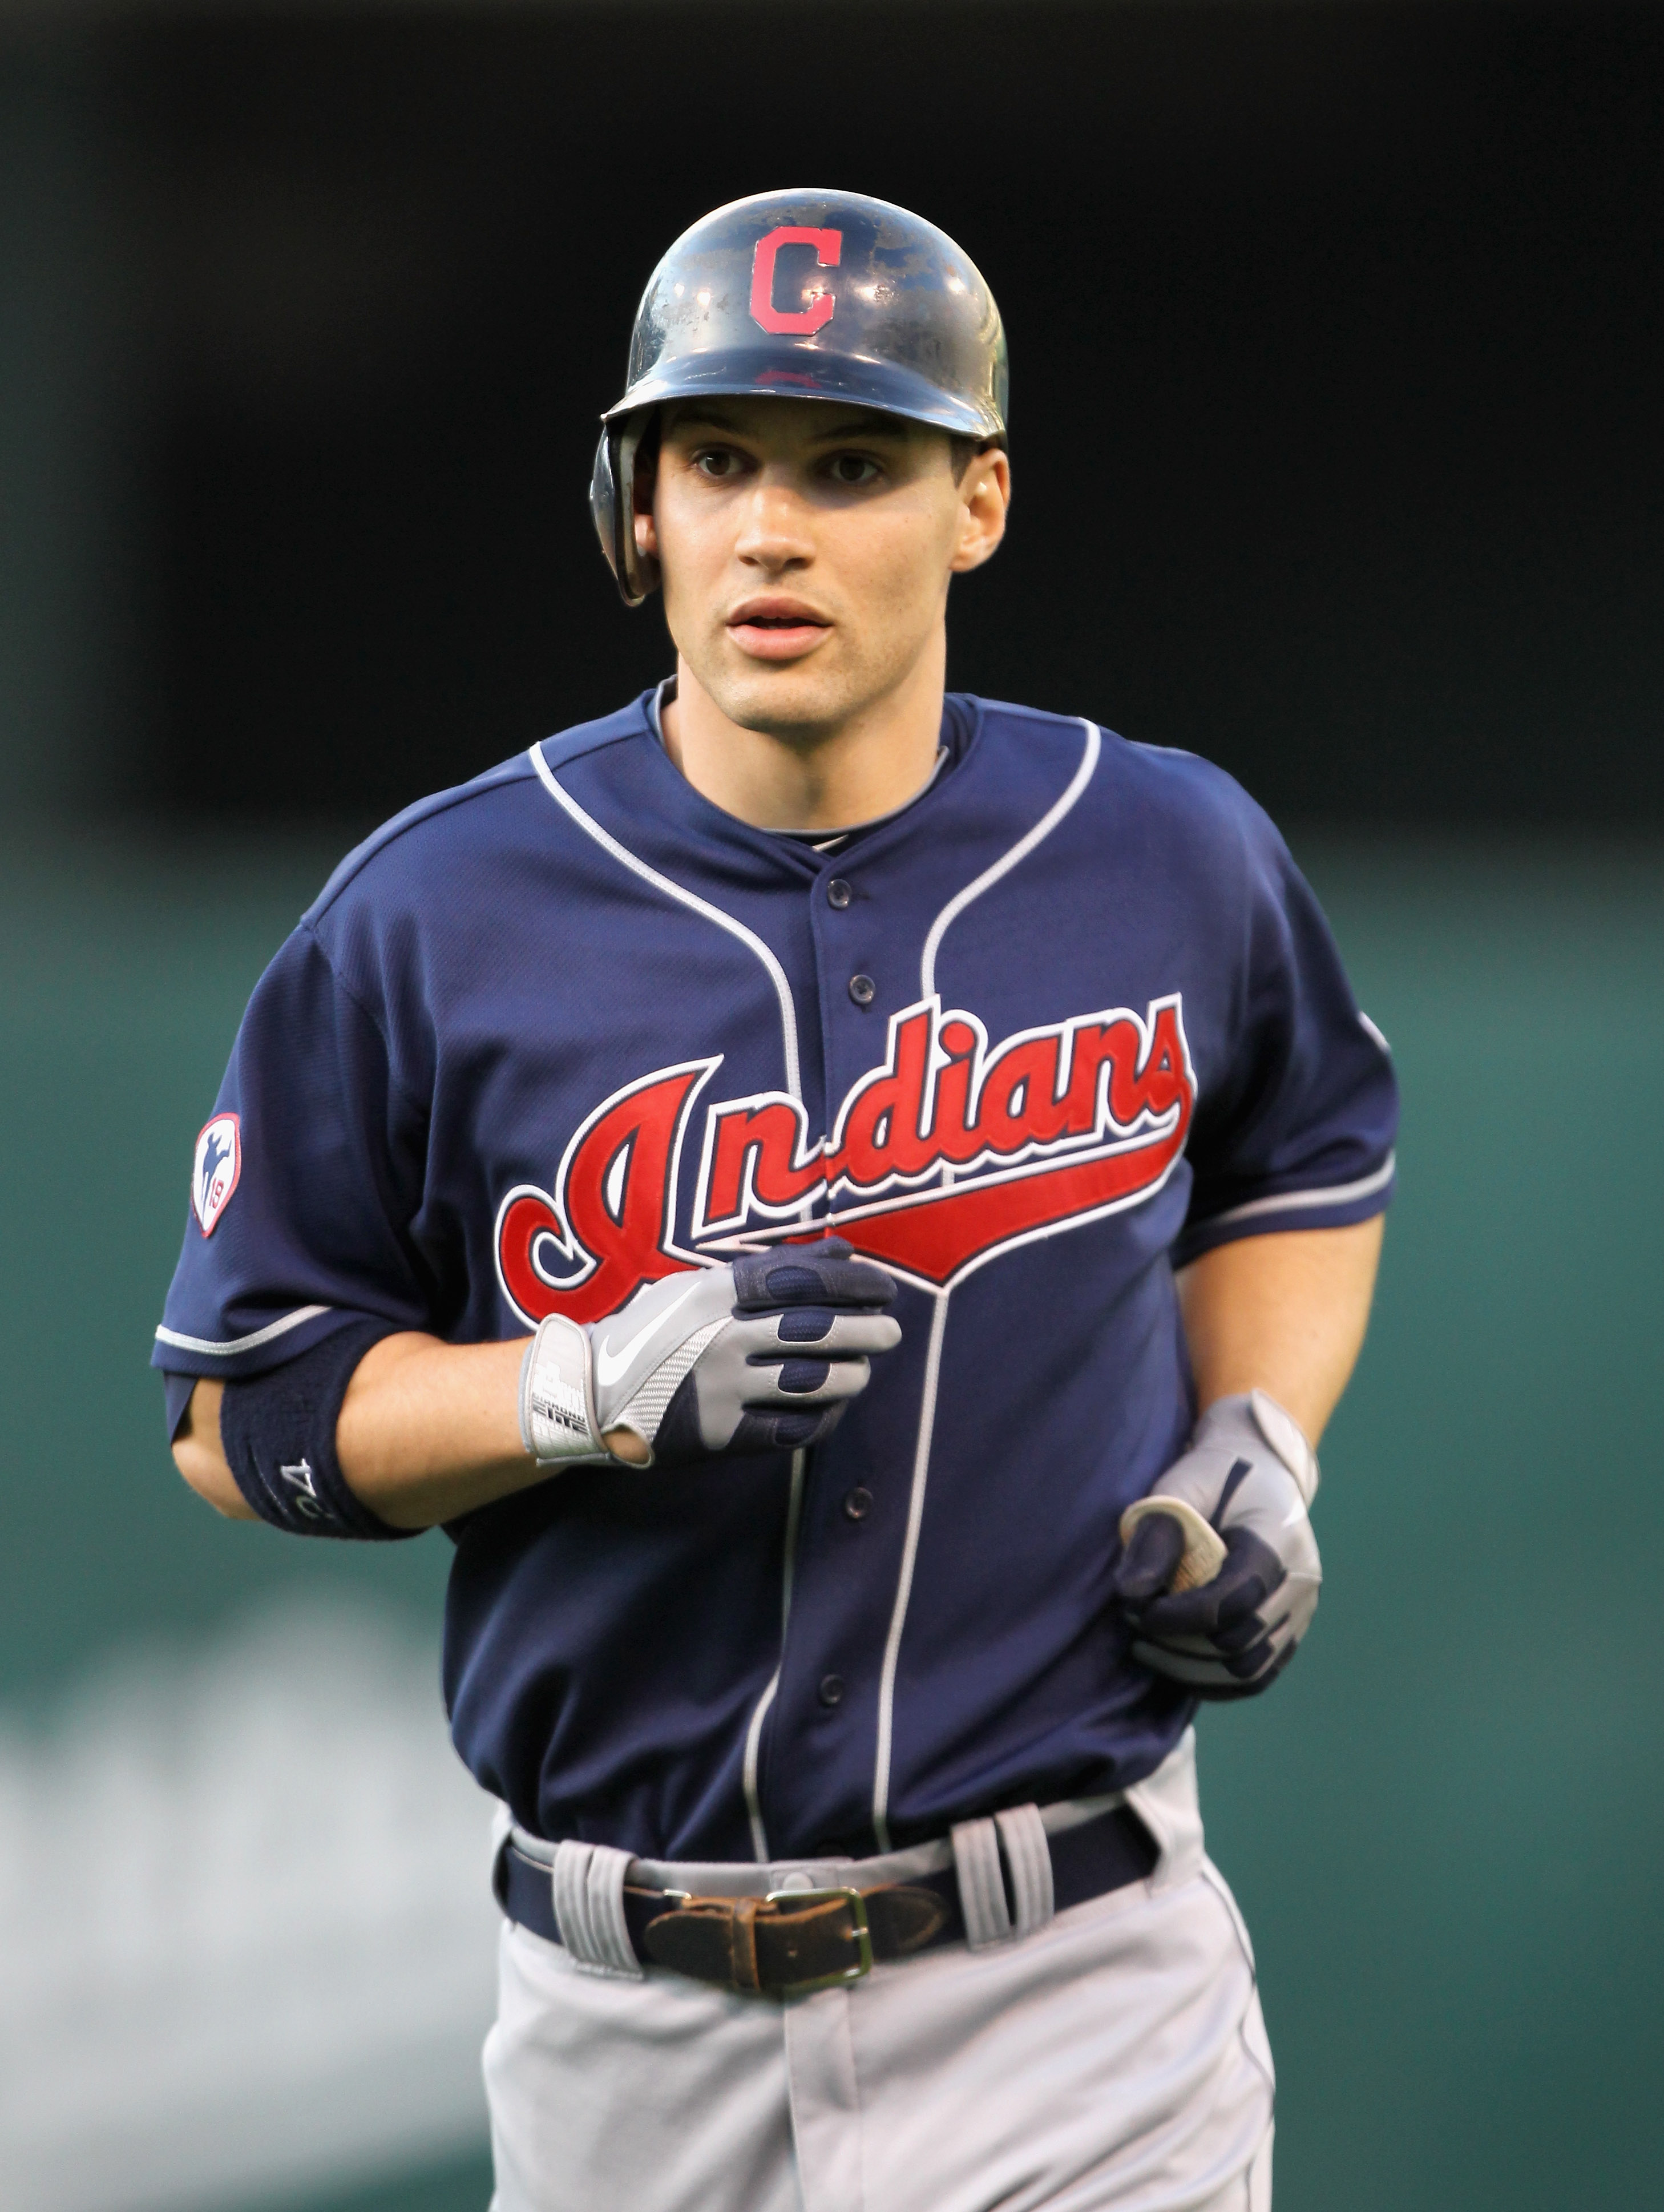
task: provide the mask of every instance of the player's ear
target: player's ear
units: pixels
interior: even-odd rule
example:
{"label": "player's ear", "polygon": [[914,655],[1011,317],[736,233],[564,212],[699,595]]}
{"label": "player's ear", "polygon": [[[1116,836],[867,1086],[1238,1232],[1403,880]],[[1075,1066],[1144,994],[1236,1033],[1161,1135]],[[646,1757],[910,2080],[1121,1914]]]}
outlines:
{"label": "player's ear", "polygon": [[1004,536],[1011,493],[1011,465],[1005,452],[990,446],[974,456],[958,485],[960,505],[957,532],[950,569],[963,574],[982,565],[998,548]]}
{"label": "player's ear", "polygon": [[642,439],[636,453],[631,482],[634,538],[638,554],[645,558],[658,559],[659,548],[653,509],[659,453],[659,437],[657,428]]}

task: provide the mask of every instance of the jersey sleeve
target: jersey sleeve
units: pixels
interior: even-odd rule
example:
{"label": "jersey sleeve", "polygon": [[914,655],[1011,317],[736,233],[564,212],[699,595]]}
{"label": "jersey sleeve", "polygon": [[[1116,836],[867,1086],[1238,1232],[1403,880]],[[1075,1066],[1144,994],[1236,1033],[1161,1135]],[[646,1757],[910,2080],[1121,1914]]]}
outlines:
{"label": "jersey sleeve", "polygon": [[212,1116],[197,1142],[183,1247],[151,1360],[170,1377],[170,1405],[184,1395],[171,1377],[246,1378],[282,1365],[339,1329],[370,1319],[398,1329],[432,1327],[439,1288],[409,1232],[422,1200],[428,1115],[423,1101],[396,1079],[382,1030],[368,1006],[345,987],[310,927],[302,923],[279,952],[250,1000]]}
{"label": "jersey sleeve", "polygon": [[1350,1225],[1384,1210],[1392,1195],[1398,1103],[1396,1081],[1386,1042],[1356,1003],[1327,920],[1280,837],[1258,808],[1251,808],[1244,835],[1246,865],[1240,974],[1225,1054],[1202,1089],[1188,1151],[1193,1176],[1189,1214],[1172,1255],[1177,1267],[1231,1239],[1272,1231]]}

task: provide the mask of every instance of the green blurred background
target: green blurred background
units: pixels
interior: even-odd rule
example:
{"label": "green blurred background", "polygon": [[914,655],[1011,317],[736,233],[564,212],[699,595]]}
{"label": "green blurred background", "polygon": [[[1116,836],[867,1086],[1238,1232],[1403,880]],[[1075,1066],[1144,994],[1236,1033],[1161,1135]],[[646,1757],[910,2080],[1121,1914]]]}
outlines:
{"label": "green blurred background", "polygon": [[663,625],[618,608],[582,513],[596,412],[615,397],[632,306],[659,251],[686,221],[810,167],[926,211],[976,253],[1012,332],[1017,500],[1008,546],[955,600],[951,678],[1221,760],[1287,827],[1404,1081],[1401,1174],[1370,1344],[1323,1449],[1326,1598],[1308,1650],[1269,1699],[1201,1721],[1204,1811],[1254,1936],[1279,2065],[1279,2212],[1630,2212],[1657,2194],[1661,1804],[1659,1325],[1664,1286],[1664,10],[1570,0],[838,0],[799,13],[755,0],[0,0],[0,2212],[483,2212],[490,2189],[477,2053],[492,2002],[486,1808],[445,1744],[435,1650],[446,1546],[307,1547],[213,1518],[173,1473],[148,1349],[185,1221],[187,1166],[252,982],[342,851],[393,808],[622,698],[665,672]]}

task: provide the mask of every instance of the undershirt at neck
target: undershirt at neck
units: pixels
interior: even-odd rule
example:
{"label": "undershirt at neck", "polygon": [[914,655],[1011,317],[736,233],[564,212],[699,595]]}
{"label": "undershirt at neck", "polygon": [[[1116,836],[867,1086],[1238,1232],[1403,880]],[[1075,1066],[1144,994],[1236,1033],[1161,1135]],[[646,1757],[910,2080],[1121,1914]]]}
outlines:
{"label": "undershirt at neck", "polygon": [[[878,816],[838,830],[805,830],[786,829],[768,830],[767,834],[804,846],[822,855],[831,856],[847,849],[854,842],[896,818],[921,800],[942,776],[957,764],[968,734],[962,714],[955,711],[955,702],[944,702],[942,736],[932,769],[925,782],[899,805]],[[662,748],[665,744],[660,708],[676,697],[677,678],[665,678],[648,698],[647,714],[653,733]]]}

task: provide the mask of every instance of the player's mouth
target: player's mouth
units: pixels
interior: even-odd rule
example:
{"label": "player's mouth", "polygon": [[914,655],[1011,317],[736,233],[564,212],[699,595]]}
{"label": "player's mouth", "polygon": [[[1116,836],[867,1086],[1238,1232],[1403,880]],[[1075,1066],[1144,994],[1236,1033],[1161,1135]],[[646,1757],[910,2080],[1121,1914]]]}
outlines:
{"label": "player's mouth", "polygon": [[727,618],[728,634],[747,656],[763,660],[785,661],[796,659],[814,647],[830,631],[830,623],[803,602],[780,595],[768,595],[744,601]]}

